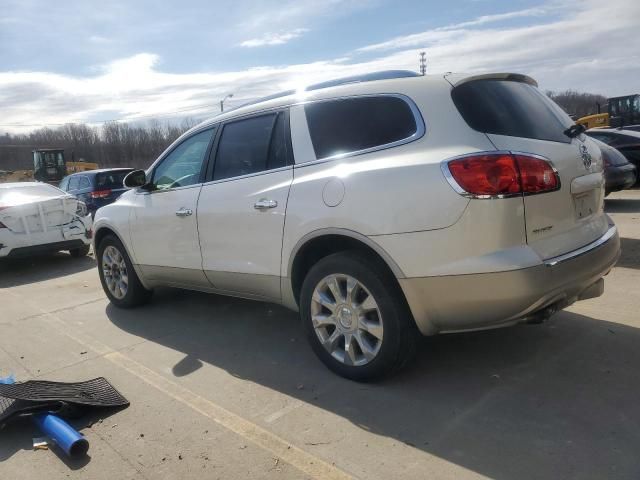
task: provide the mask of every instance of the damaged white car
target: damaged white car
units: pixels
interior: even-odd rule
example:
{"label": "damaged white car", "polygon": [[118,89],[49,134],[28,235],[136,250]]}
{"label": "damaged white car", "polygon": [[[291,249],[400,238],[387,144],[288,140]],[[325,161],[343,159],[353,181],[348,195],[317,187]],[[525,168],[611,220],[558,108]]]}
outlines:
{"label": "damaged white car", "polygon": [[38,182],[0,184],[0,258],[11,257],[19,257],[58,251],[69,251],[72,256],[77,257],[88,255],[92,237],[92,220],[84,204],[73,196],[51,185]]}

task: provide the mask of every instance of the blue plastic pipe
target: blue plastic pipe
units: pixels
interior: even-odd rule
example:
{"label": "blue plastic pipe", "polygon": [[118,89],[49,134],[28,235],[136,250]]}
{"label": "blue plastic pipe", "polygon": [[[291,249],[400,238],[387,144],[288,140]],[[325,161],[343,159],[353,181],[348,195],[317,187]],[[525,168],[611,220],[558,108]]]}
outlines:
{"label": "blue plastic pipe", "polygon": [[77,431],[66,422],[57,416],[50,414],[36,414],[31,416],[34,423],[39,427],[41,431],[59,446],[65,453],[68,457],[78,457],[86,455],[89,447],[88,441]]}
{"label": "blue plastic pipe", "polygon": [[[65,453],[68,457],[78,457],[86,455],[89,447],[88,441],[77,431],[66,422],[57,416],[47,413],[32,415],[32,419],[42,432],[59,446]],[[16,383],[13,374],[6,377],[0,377],[0,383],[9,384]]]}

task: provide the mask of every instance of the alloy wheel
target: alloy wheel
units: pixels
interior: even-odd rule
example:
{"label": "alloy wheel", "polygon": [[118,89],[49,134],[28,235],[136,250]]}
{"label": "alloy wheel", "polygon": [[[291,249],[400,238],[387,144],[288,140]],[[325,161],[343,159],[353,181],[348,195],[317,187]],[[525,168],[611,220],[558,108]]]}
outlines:
{"label": "alloy wheel", "polygon": [[375,299],[366,287],[355,278],[345,274],[332,274],[322,279],[314,290],[311,302],[311,317],[314,330],[324,348],[337,360],[345,365],[361,366],[371,362],[378,354],[382,345],[383,337],[383,322],[379,307]]}
{"label": "alloy wheel", "polygon": [[129,281],[126,263],[122,254],[116,247],[109,245],[105,249],[102,255],[102,270],[106,285],[112,295],[119,300],[123,299],[127,295]]}

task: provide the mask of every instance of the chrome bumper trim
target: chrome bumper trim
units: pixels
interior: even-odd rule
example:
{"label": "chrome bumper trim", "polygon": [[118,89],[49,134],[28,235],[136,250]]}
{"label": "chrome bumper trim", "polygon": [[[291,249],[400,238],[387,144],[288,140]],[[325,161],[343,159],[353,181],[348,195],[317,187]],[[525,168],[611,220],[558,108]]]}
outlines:
{"label": "chrome bumper trim", "polygon": [[589,244],[578,249],[562,255],[554,257],[544,261],[544,264],[549,267],[553,267],[560,263],[574,258],[584,254],[602,245],[612,238],[617,233],[617,227],[613,224],[604,235]]}

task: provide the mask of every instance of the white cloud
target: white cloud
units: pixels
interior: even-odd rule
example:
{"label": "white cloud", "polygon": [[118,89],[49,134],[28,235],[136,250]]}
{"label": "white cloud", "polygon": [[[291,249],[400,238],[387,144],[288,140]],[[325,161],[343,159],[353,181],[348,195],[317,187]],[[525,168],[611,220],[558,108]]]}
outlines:
{"label": "white cloud", "polygon": [[537,7],[500,14],[486,15],[478,17],[473,20],[450,25],[415,34],[397,37],[387,41],[359,48],[357,51],[364,52],[390,50],[415,46],[421,46],[431,42],[454,38],[461,33],[464,28],[500,22],[516,18],[533,17],[538,17],[544,15],[548,12],[547,8]]}
{"label": "white cloud", "polygon": [[279,45],[287,43],[291,40],[299,37],[309,30],[305,28],[298,28],[287,32],[277,33],[267,33],[260,37],[247,40],[240,43],[240,46],[245,47],[257,47]]}
{"label": "white cloud", "polygon": [[418,69],[418,51],[415,46],[426,47],[429,73],[453,71],[479,72],[486,71],[514,71],[528,74],[536,78],[543,89],[576,89],[613,96],[637,92],[640,75],[640,51],[632,40],[636,37],[640,6],[637,0],[581,0],[566,2],[550,16],[539,17],[537,13],[529,12],[533,21],[523,26],[502,26],[491,20],[472,19],[467,26],[456,25],[394,39],[392,48],[366,50],[366,56],[356,52],[330,60],[281,66],[264,66],[238,71],[194,73],[167,73],[156,54],[144,53],[112,62],[97,69],[93,75],[64,75],[45,72],[0,72],[0,130],[25,131],[31,127],[2,127],[7,124],[51,124],[112,119],[134,120],[153,115],[162,116],[172,112],[177,116],[207,117],[217,113],[217,102],[229,93],[235,93],[228,105],[233,106],[264,95],[333,78],[386,69]]}

